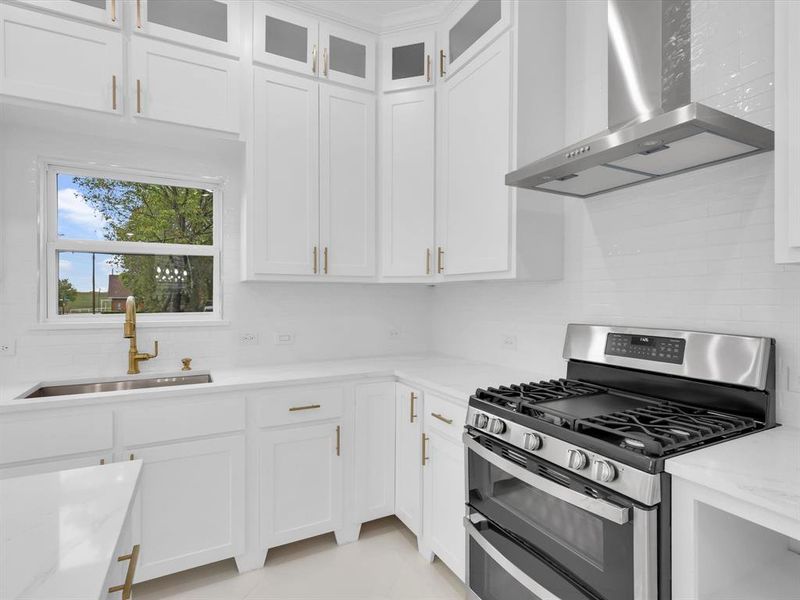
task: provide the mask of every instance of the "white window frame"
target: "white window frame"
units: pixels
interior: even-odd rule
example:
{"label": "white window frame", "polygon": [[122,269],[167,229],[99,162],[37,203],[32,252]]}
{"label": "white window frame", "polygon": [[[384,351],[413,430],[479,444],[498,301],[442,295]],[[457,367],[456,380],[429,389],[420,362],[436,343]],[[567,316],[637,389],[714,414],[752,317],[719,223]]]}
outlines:
{"label": "white window frame", "polygon": [[[49,160],[40,162],[40,281],[40,321],[45,324],[74,325],[116,325],[121,322],[122,314],[82,314],[58,315],[58,292],[57,283],[59,274],[58,251],[93,252],[107,254],[137,254],[154,255],[209,256],[213,257],[213,310],[206,312],[174,313],[144,313],[137,315],[137,323],[207,324],[220,323],[222,319],[222,279],[221,275],[222,211],[224,181],[221,177],[195,177],[108,166],[99,166],[95,163],[82,163]],[[210,190],[213,194],[213,245],[172,244],[145,242],[98,240],[71,240],[58,237],[57,173],[79,176],[97,177],[142,183],[158,184]]]}

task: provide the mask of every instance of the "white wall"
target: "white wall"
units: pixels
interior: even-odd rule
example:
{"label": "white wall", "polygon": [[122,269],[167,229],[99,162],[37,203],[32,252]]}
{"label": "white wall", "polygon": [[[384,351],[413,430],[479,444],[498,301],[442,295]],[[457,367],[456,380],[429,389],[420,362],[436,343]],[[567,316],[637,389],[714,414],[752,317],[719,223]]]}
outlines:
{"label": "white wall", "polygon": [[[555,283],[491,283],[439,286],[433,296],[434,351],[531,370],[531,378],[561,376],[566,368],[560,354],[567,322],[589,322],[705,330],[771,336],[777,339],[779,362],[779,420],[800,425],[800,267],[773,264],[773,156],[766,154],[590,199],[563,199],[565,214],[565,267],[563,280]],[[713,2],[693,1],[693,98],[768,126],[772,125],[772,2]],[[575,140],[605,128],[605,112],[597,97],[605,98],[604,82],[583,76],[605,69],[604,36],[580,36],[575,31],[596,31],[603,24],[589,27],[586,19],[605,19],[596,2],[573,2],[567,5],[567,98],[583,98],[583,112],[565,122],[566,139]],[[509,334],[517,336],[517,350],[505,349],[502,339]],[[794,380],[789,390],[789,370]]]}
{"label": "white wall", "polygon": [[[227,325],[212,327],[140,327],[140,348],[150,350],[154,337],[160,340],[161,357],[142,364],[142,372],[163,372],[179,369],[181,356],[193,356],[195,368],[278,363],[371,355],[426,352],[428,339],[427,314],[430,292],[429,287],[346,284],[268,284],[239,282],[239,207],[241,191],[242,147],[236,143],[211,143],[206,139],[182,140],[182,150],[170,148],[163,138],[154,143],[133,143],[82,135],[78,124],[67,134],[0,122],[0,149],[3,167],[0,176],[0,343],[16,341],[16,356],[0,358],[0,383],[93,375],[116,375],[126,372],[128,341],[122,338],[122,316],[117,327],[94,330],[43,329],[37,322],[38,262],[37,253],[38,157],[52,157],[199,176],[208,175],[226,177],[223,231],[223,310]],[[294,332],[295,344],[277,346],[273,342],[274,332]],[[241,346],[238,341],[241,332],[256,332],[260,338],[257,346]],[[132,127],[135,137],[147,139],[148,134]],[[396,327],[401,336],[390,339],[389,330]]]}

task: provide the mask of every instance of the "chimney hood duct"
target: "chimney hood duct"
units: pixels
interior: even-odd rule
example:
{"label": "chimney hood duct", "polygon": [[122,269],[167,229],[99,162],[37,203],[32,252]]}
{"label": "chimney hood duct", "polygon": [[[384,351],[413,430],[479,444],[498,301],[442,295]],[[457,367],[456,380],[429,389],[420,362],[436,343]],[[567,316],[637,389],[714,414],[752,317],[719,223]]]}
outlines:
{"label": "chimney hood duct", "polygon": [[585,198],[774,149],[774,131],[720,111],[691,101],[691,0],[608,0],[608,130],[507,174],[505,180],[506,185],[563,195]]}

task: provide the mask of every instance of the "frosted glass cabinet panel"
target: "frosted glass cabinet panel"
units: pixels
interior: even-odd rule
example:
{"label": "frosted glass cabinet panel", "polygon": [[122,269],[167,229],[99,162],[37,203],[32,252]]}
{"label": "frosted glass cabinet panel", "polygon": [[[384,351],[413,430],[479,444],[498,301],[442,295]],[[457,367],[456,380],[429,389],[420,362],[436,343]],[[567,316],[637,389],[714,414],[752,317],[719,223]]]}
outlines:
{"label": "frosted glass cabinet panel", "polygon": [[382,87],[383,91],[390,91],[414,88],[433,84],[434,80],[433,58],[435,51],[434,44],[435,36],[433,32],[406,32],[382,38],[381,67]]}
{"label": "frosted glass cabinet panel", "polygon": [[151,35],[159,38],[200,47],[202,49],[236,56],[239,52],[239,9],[240,3],[234,0],[135,0],[134,12],[135,16],[134,31]]}
{"label": "frosted glass cabinet panel", "polygon": [[511,21],[511,0],[471,0],[461,4],[455,12],[445,22],[440,39],[441,46],[438,58],[438,69],[441,77],[449,77],[469,61],[509,26]]}
{"label": "frosted glass cabinet panel", "polygon": [[375,90],[375,38],[366,33],[339,26],[333,26],[322,23],[320,27],[320,45],[322,49],[322,55],[321,76],[332,81],[370,90]]}
{"label": "frosted glass cabinet panel", "polygon": [[317,75],[319,68],[318,35],[318,21],[310,16],[272,5],[265,2],[256,2],[254,6],[253,52],[255,61],[307,75]]}
{"label": "frosted glass cabinet panel", "polygon": [[67,15],[84,20],[119,27],[122,15],[122,0],[17,0],[21,4],[31,6],[41,9]]}

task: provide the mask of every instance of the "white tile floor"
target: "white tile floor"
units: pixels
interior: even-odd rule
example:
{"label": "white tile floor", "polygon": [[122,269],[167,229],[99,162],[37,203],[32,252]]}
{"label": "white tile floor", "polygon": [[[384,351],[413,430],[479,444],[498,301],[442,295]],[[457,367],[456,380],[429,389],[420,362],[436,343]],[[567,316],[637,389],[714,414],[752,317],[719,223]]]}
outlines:
{"label": "white tile floor", "polygon": [[269,550],[265,568],[239,575],[232,559],[140,584],[134,587],[134,600],[347,600],[462,600],[465,594],[463,583],[438,559],[433,564],[426,562],[417,551],[416,538],[394,516],[363,525],[359,542],[338,547],[332,534]]}

